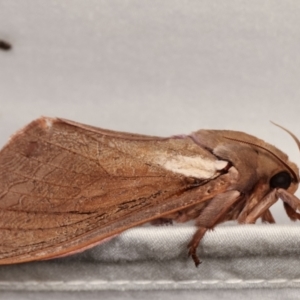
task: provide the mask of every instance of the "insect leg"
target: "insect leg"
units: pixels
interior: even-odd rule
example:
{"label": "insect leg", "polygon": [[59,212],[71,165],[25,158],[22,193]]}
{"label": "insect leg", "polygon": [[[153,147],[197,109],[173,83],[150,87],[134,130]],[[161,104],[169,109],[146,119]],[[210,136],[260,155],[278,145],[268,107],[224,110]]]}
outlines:
{"label": "insect leg", "polygon": [[192,239],[188,245],[189,251],[188,250],[188,255],[192,258],[194,262],[196,267],[198,267],[199,264],[201,264],[201,262],[196,252],[196,250],[201,240],[208,229],[208,228],[203,227],[199,227],[195,233]]}
{"label": "insect leg", "polygon": [[289,218],[293,221],[299,220],[300,218],[300,214],[295,211],[288,203],[284,202],[284,207],[287,214]]}
{"label": "insect leg", "polygon": [[263,198],[249,213],[249,214],[238,218],[238,222],[241,223],[250,224],[254,224],[258,218],[262,217],[263,219],[266,215],[265,214],[274,203],[277,202],[278,198],[277,194],[277,190],[273,189],[275,190],[272,191]]}
{"label": "insect leg", "polygon": [[299,220],[300,218],[300,214],[296,212],[296,211],[300,209],[300,200],[294,195],[289,193],[285,190],[280,188],[280,189],[277,190],[277,196],[281,198],[283,200],[285,209],[287,214],[292,221]]}
{"label": "insect leg", "polygon": [[261,217],[262,221],[262,222],[266,223],[270,223],[271,224],[275,223],[275,220],[269,209],[267,210],[263,213]]}
{"label": "insect leg", "polygon": [[234,190],[232,191],[228,191],[224,193],[218,195],[209,201],[208,205],[201,211],[200,215],[196,218],[195,223],[198,227],[198,229],[194,235],[191,241],[188,245],[189,251],[189,256],[191,256],[194,261],[196,266],[197,266],[201,263],[196,253],[196,250],[199,244],[205,233],[208,229],[212,229],[216,224],[222,222],[222,220],[226,220],[226,215],[228,211],[236,201],[240,199],[240,192]]}
{"label": "insect leg", "polygon": [[276,193],[278,197],[279,197],[286,203],[295,211],[300,209],[300,201],[295,195],[291,194],[284,189],[280,188],[279,188]]}

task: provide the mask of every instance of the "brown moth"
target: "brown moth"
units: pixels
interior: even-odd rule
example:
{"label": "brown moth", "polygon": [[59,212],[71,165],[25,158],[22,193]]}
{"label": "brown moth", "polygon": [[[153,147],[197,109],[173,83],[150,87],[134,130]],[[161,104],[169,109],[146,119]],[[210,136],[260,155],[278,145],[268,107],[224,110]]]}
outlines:
{"label": "brown moth", "polygon": [[[165,138],[112,131],[81,124],[72,121],[42,117],[34,121],[16,133],[0,153],[0,264],[10,264],[54,258],[82,251],[119,234],[126,229],[148,222],[161,223],[173,221],[182,222],[193,220],[198,228],[188,246],[190,254],[197,266],[200,262],[195,250],[206,231],[227,220],[235,220],[239,223],[253,223],[260,218],[265,222],[275,223],[269,208],[281,197],[287,214],[292,220],[300,219],[299,209],[300,201],[293,195],[298,187],[299,175],[297,166],[289,161],[287,155],[276,148],[255,137],[242,132],[215,130],[200,130],[188,135],[176,136]],[[299,146],[299,141],[291,134]]]}

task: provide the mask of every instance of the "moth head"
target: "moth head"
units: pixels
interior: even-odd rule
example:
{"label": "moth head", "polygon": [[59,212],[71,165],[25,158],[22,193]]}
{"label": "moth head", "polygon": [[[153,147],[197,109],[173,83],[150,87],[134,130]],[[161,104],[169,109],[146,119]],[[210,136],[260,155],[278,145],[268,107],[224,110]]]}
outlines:
{"label": "moth head", "polygon": [[[293,162],[289,161],[287,156],[285,160],[278,156],[274,153],[272,153],[270,159],[273,162],[269,164],[270,168],[268,170],[268,165],[266,165],[266,171],[268,175],[268,182],[270,190],[279,189],[283,189],[288,191],[289,193],[294,194],[298,188],[299,182],[299,171],[297,166]],[[264,150],[268,151],[267,149]]]}
{"label": "moth head", "polygon": [[298,188],[299,182],[299,170],[296,164],[290,161],[286,155],[279,156],[278,153],[279,152],[275,153],[266,148],[256,145],[256,146],[264,149],[266,155],[261,154],[261,160],[264,162],[258,164],[258,171],[261,175],[267,179],[268,185],[270,190],[279,189],[283,189],[290,193],[290,194],[294,194]]}
{"label": "moth head", "polygon": [[[263,143],[259,140],[240,140],[230,137],[230,139],[244,143],[257,148],[257,162],[255,166],[256,174],[258,180],[255,185],[252,196],[249,201],[238,217],[238,221],[242,223],[254,223],[260,216],[264,222],[274,223],[275,221],[268,209],[280,198],[283,201],[285,210],[289,218],[293,221],[300,220],[300,201],[294,194],[299,186],[299,170],[296,165],[288,160],[288,156],[275,147],[269,144]],[[300,151],[300,143],[296,136],[287,130],[283,128],[286,131],[291,135],[297,144]],[[249,210],[253,201],[255,206]]]}
{"label": "moth head", "polygon": [[[273,188],[281,188],[287,190],[292,193],[295,193],[298,187],[299,183],[299,171],[296,165],[293,163],[289,161],[283,161],[278,157],[275,155],[282,165],[286,167],[285,170],[282,170],[273,175],[270,180],[270,187]],[[293,138],[297,145],[299,150],[300,150],[300,142],[298,138],[291,132],[285,128],[271,121],[275,126],[277,126],[285,131]]]}
{"label": "moth head", "polygon": [[[232,134],[231,136],[226,134],[225,138],[231,140],[250,146],[253,150],[256,149],[257,155],[253,161],[249,155],[248,160],[248,166],[246,160],[246,167],[243,171],[243,173],[249,172],[248,167],[254,163],[255,173],[254,181],[259,185],[263,184],[267,190],[282,189],[287,190],[289,193],[294,194],[298,188],[299,180],[299,170],[296,164],[290,161],[289,160],[287,155],[275,147],[251,136],[244,135],[242,140],[238,135],[237,137]],[[300,143],[294,134],[283,128],[286,131],[291,135],[296,142],[300,150]],[[249,188],[253,185],[249,184]],[[276,124],[277,126],[282,127]]]}

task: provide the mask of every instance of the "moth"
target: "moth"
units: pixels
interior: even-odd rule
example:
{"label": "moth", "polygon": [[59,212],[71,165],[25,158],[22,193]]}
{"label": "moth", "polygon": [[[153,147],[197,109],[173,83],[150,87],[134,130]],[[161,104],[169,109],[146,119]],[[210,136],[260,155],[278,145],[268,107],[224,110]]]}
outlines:
{"label": "moth", "polygon": [[[285,210],[291,221],[300,219],[299,209],[300,202],[294,194],[297,189],[299,181],[299,171],[296,165],[288,160],[287,155],[271,145],[255,137],[242,132],[222,130],[200,130],[188,135],[171,136],[166,138],[113,131],[82,124],[64,119],[41,117],[15,133],[0,152],[0,264],[12,264],[60,257],[82,251],[107,240],[132,227],[149,222],[156,223],[183,222],[194,220],[198,228],[188,246],[188,252],[197,266],[200,262],[196,252],[198,245],[206,231],[225,221],[234,220],[241,224],[255,223],[257,219],[270,223],[275,222],[269,208],[281,197]],[[300,149],[300,141],[288,131],[296,142]]]}

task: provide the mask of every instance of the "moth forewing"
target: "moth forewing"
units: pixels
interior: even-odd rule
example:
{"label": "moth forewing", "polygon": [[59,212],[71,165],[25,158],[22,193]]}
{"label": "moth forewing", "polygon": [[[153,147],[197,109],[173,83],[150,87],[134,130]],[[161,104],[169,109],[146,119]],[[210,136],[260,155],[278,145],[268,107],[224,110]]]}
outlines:
{"label": "moth forewing", "polygon": [[[222,162],[206,150],[198,146],[188,137],[180,139],[159,138],[113,132],[82,125],[57,119],[41,118],[33,122],[13,136],[0,153],[0,237],[3,242],[0,247],[0,264],[15,263],[59,256],[78,251],[117,234],[129,228],[193,206],[202,201],[208,200],[227,189],[231,183],[230,174],[222,171],[222,166],[226,167],[228,163]],[[193,164],[206,165],[208,169],[200,171]]]}
{"label": "moth forewing", "polygon": [[117,235],[127,229],[157,219],[169,219],[183,223],[194,218],[198,229],[189,245],[189,252],[196,264],[200,262],[196,253],[197,246],[207,230],[226,220],[237,220],[242,223],[254,223],[258,217],[270,222],[274,220],[268,208],[281,196],[285,202],[287,214],[293,219],[298,218],[296,210],[299,206],[298,198],[289,196],[294,192],[299,180],[297,167],[289,162],[286,155],[274,147],[254,137],[241,132],[209,130],[198,131],[188,136],[180,136],[165,138],[132,134],[102,129],[62,119],[41,118],[34,121],[15,134],[0,153],[0,240],[0,264],[6,264],[59,257],[83,250]]}

